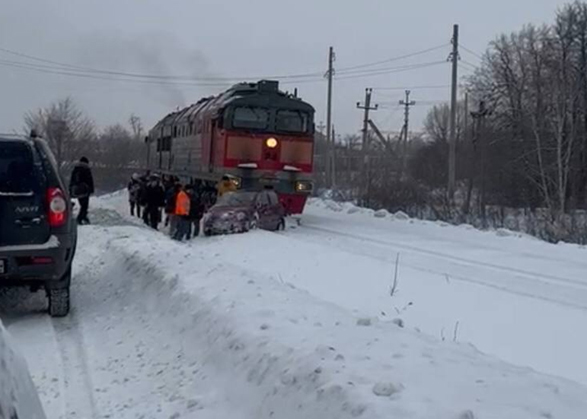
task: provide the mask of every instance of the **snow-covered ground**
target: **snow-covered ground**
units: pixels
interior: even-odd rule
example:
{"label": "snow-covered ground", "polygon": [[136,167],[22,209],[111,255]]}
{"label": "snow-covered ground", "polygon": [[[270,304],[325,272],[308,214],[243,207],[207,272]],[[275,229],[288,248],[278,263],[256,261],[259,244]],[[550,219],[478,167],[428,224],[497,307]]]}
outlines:
{"label": "snow-covered ground", "polygon": [[[80,227],[80,246],[75,264],[73,313],[68,319],[52,320],[41,313],[45,300],[37,294],[22,304],[13,303],[14,297],[0,297],[0,314],[25,353],[49,418],[149,418],[377,418],[504,419],[547,418],[584,419],[587,412],[587,374],[583,360],[587,343],[581,332],[587,311],[587,266],[585,249],[567,245],[554,246],[504,231],[490,233],[411,220],[316,200],[303,218],[302,225],[278,234],[258,231],[243,235],[196,239],[189,243],[176,243],[128,218],[126,196],[122,193],[100,199],[91,215],[97,225]],[[398,287],[393,298],[389,293],[399,252]]]}

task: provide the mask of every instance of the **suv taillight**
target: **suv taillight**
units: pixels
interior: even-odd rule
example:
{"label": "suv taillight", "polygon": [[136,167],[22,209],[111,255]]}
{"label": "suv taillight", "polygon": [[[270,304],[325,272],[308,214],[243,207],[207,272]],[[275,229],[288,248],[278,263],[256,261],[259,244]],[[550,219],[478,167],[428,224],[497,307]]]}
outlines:
{"label": "suv taillight", "polygon": [[47,192],[48,216],[48,222],[51,227],[58,227],[62,226],[66,223],[67,219],[67,205],[64,194],[61,189],[57,188],[49,188]]}

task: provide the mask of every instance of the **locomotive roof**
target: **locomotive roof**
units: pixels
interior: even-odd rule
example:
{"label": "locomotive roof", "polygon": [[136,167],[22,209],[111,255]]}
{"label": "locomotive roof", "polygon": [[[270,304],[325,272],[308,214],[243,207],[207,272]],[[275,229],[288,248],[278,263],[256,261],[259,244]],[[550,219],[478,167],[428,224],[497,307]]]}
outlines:
{"label": "locomotive roof", "polygon": [[206,97],[191,105],[180,110],[172,112],[167,115],[154,126],[153,130],[166,126],[178,124],[186,121],[191,122],[198,116],[203,109],[206,109],[216,113],[228,105],[268,107],[304,111],[310,113],[314,113],[314,109],[311,105],[292,95],[279,90],[277,81],[263,80],[256,83],[247,83],[245,82],[237,84],[217,96]]}

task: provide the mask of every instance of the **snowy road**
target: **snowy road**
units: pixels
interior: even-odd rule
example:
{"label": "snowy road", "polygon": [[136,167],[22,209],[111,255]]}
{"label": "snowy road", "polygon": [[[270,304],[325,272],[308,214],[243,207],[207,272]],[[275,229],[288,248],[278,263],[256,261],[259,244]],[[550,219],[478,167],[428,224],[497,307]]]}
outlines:
{"label": "snowy road", "polygon": [[[224,393],[222,384],[216,385],[196,356],[175,328],[157,317],[156,304],[157,295],[119,277],[122,268],[104,257],[103,251],[114,240],[126,237],[120,233],[104,241],[96,243],[97,238],[92,233],[101,227],[80,228],[80,251],[77,256],[72,291],[75,298],[71,315],[64,319],[52,319],[45,314],[45,299],[41,293],[31,296],[25,291],[9,291],[0,297],[0,315],[8,330],[17,340],[27,361],[49,419],[148,418],[180,418],[192,414],[200,418],[241,418],[238,408],[233,406]],[[115,213],[95,212],[95,222],[110,226],[124,223]]]}

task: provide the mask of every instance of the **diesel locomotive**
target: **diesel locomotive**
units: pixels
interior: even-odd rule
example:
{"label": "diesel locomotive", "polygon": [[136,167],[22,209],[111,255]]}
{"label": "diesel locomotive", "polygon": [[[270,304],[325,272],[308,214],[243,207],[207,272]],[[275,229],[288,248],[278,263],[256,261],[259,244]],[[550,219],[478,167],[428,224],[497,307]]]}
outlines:
{"label": "diesel locomotive", "polygon": [[240,189],[260,190],[269,186],[277,192],[288,214],[301,214],[313,187],[312,179],[314,144],[314,108],[293,94],[280,91],[278,81],[262,80],[255,83],[239,83],[219,95],[205,98],[188,107],[168,114],[151,129],[146,140],[148,167],[151,171],[177,176],[182,179],[197,180],[210,183],[216,182],[224,175],[230,176]]}

